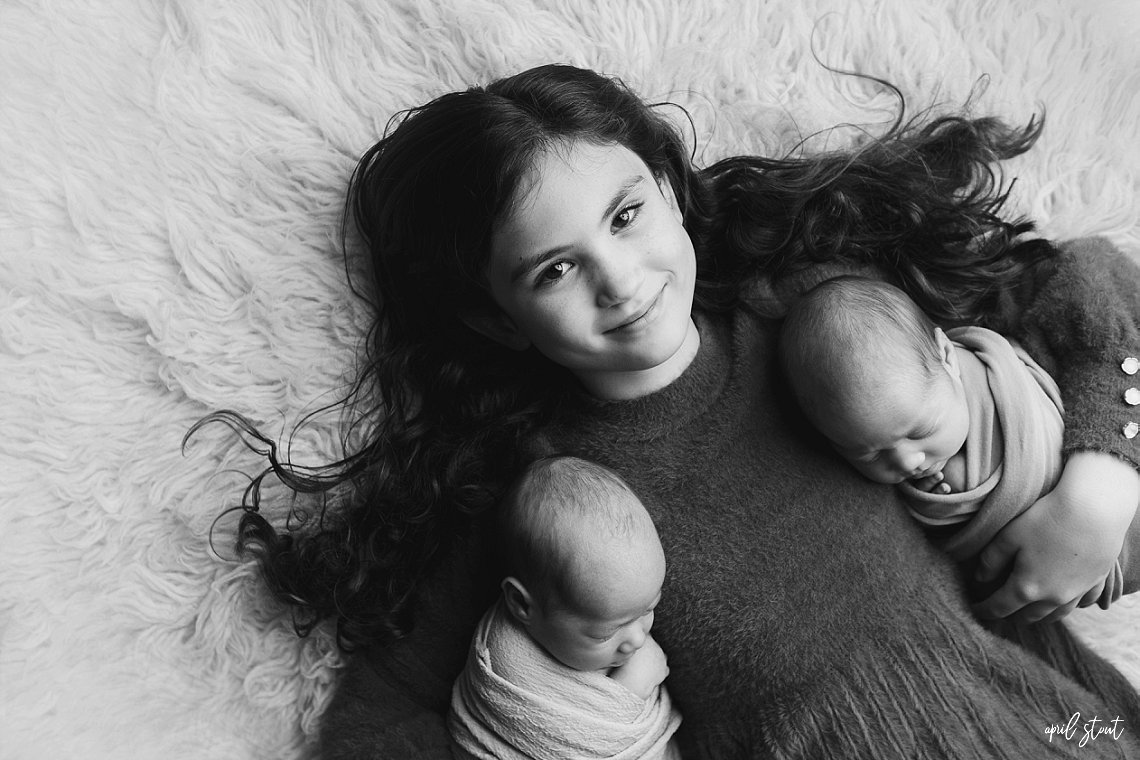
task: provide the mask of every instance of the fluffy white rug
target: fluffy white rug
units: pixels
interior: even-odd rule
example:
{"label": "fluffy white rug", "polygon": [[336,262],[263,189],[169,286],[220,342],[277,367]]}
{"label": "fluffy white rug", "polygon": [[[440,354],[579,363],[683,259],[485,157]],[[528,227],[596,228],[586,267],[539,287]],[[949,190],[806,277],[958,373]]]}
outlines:
{"label": "fluffy white rug", "polygon": [[[900,84],[915,106],[961,103],[983,74],[991,80],[976,109],[1021,122],[1044,106],[1049,123],[1040,147],[1016,163],[1016,202],[1057,238],[1101,232],[1140,252],[1140,24],[1135,3],[1091,0],[769,0],[763,3],[732,0],[343,0],[6,0],[0,4],[0,578],[0,754],[5,758],[295,758],[307,753],[340,663],[326,631],[301,642],[291,634],[286,613],[266,601],[251,570],[211,552],[207,534],[216,515],[234,501],[255,460],[209,429],[183,455],[178,444],[189,425],[213,409],[235,408],[271,430],[284,430],[341,384],[366,315],[346,294],[336,238],[345,181],[357,155],[377,137],[390,114],[436,94],[546,61],[568,61],[621,75],[647,97],[682,102],[694,116],[702,163],[732,152],[783,152],[801,136],[842,121],[874,128],[889,120],[894,102],[866,83],[832,75],[814,60],[872,73]],[[1132,601],[1107,614],[1078,615],[1080,631],[1140,682],[1139,605]],[[336,420],[326,420],[299,442],[299,456],[331,450]]]}

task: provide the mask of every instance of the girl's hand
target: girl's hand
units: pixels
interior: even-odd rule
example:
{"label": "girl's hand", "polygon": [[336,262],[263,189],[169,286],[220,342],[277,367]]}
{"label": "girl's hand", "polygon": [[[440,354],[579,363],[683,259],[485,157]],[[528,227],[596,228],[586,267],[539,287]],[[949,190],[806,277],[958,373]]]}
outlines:
{"label": "girl's hand", "polygon": [[621,666],[610,672],[609,676],[643,699],[647,699],[669,674],[669,670],[664,652],[651,635],[647,634],[644,644]]}
{"label": "girl's hand", "polygon": [[1140,498],[1140,474],[1124,461],[1106,453],[1088,451],[1071,454],[1056,487],[1008,524],[979,555],[977,578],[983,582],[995,580],[1012,562],[1012,570],[1001,588],[974,608],[982,619],[1013,617],[1020,622],[1054,621],[1068,614],[1078,604],[1086,606],[1097,601],[1108,573],[1113,572]]}

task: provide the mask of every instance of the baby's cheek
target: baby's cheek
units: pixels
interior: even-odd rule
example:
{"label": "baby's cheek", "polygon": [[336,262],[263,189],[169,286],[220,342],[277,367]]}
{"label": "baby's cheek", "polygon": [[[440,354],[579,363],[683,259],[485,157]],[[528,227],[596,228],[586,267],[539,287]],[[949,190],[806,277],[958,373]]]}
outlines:
{"label": "baby's cheek", "polygon": [[885,470],[880,465],[865,463],[852,463],[859,472],[867,478],[875,482],[888,485],[893,485],[899,483],[899,477],[893,472]]}

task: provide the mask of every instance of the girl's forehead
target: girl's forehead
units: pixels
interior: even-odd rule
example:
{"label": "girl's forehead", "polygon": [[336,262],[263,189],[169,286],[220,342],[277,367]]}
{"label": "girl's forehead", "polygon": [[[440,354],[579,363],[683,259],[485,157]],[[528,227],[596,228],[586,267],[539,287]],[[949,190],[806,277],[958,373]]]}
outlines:
{"label": "girl's forehead", "polygon": [[520,185],[518,196],[509,217],[535,211],[564,212],[604,205],[609,199],[604,192],[614,190],[634,178],[651,177],[649,169],[639,156],[624,146],[617,144],[597,144],[580,141],[567,143],[559,143],[539,153]]}
{"label": "girl's forehead", "polygon": [[640,157],[624,146],[615,144],[601,145],[578,141],[559,145],[540,152],[521,182],[515,198],[495,228],[494,247],[507,249],[518,255],[537,254],[547,247],[573,244],[576,237],[605,224],[615,205],[637,186],[652,181],[652,174]]}

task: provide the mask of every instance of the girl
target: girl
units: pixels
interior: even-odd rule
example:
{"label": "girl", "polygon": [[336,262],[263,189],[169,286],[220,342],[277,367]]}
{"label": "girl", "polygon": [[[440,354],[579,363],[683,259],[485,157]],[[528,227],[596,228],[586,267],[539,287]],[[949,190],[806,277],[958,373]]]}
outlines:
{"label": "girl", "polygon": [[[1123,757],[1140,751],[1133,734],[1079,749],[1048,740],[1044,728],[1074,714],[1140,718],[1140,700],[1120,675],[1057,626],[977,625],[950,561],[927,544],[887,487],[867,482],[803,437],[774,378],[775,320],[759,314],[750,298],[762,276],[779,281],[814,264],[881,267],[937,318],[988,323],[1055,362],[1066,396],[1068,465],[1058,487],[1000,535],[989,561],[1016,557],[1008,582],[982,612],[1032,621],[1072,608],[1092,580],[1049,577],[1051,551],[1082,551],[1074,513],[1123,537],[1140,492],[1129,441],[1103,422],[1117,399],[1073,396],[1081,387],[1115,387],[1121,352],[1136,352],[1137,277],[1119,254],[1096,242],[1055,249],[1043,241],[1019,241],[1032,225],[998,218],[1005,196],[991,165],[1032,145],[1041,123],[1014,131],[991,119],[940,118],[925,126],[897,124],[885,138],[848,153],[779,160],[733,157],[697,173],[673,127],[616,80],[565,66],[544,66],[414,108],[362,158],[352,180],[347,206],[365,243],[376,316],[356,400],[376,428],[367,445],[321,473],[305,473],[271,457],[270,468],[297,490],[333,489],[339,502],[316,529],[282,536],[252,509],[244,516],[241,543],[260,552],[269,584],[300,611],[299,628],[336,615],[341,641],[358,649],[325,720],[323,738],[329,757],[448,756],[443,714],[475,623],[494,597],[496,573],[484,553],[486,512],[525,458],[550,452],[580,455],[615,469],[640,495],[658,527],[670,570],[654,629],[670,658],[670,690],[686,720],[677,737],[685,757],[1050,757]],[[1129,591],[1138,572],[1125,561]]]}

